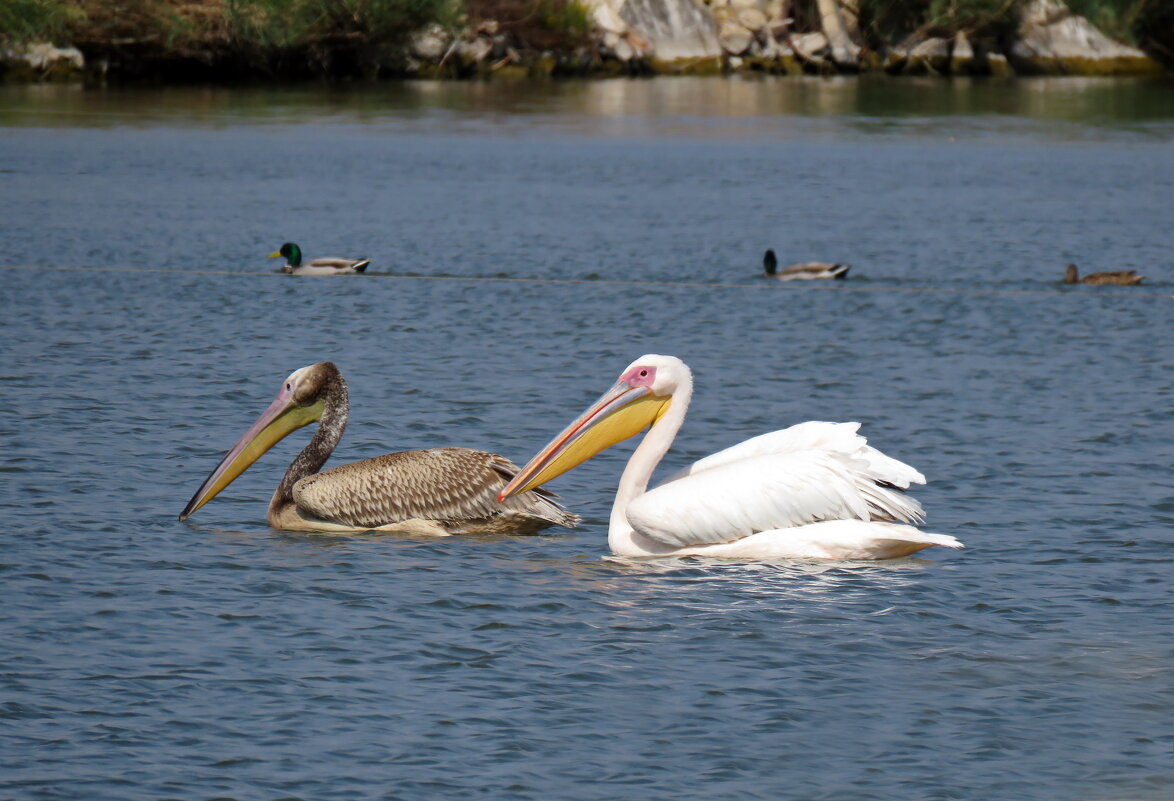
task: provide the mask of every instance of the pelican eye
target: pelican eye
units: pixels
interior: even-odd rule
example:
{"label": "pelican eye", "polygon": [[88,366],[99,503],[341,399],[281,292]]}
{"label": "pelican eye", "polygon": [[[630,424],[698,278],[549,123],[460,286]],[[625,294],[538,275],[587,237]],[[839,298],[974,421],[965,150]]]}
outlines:
{"label": "pelican eye", "polygon": [[648,373],[647,369],[642,369],[639,374],[640,377],[647,377]]}

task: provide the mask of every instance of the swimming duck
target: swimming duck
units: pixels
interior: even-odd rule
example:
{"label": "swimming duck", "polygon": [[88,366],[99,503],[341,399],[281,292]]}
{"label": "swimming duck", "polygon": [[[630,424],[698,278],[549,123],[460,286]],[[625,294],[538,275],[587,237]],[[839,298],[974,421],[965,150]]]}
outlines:
{"label": "swimming duck", "polygon": [[286,274],[301,275],[338,275],[362,273],[370,263],[370,259],[318,258],[303,263],[302,251],[297,244],[290,242],[285,242],[279,250],[269,254],[269,258],[285,257],[287,261],[280,271]]}
{"label": "swimming duck", "polygon": [[1144,277],[1131,270],[1098,272],[1086,275],[1081,279],[1076,264],[1068,263],[1064,280],[1064,284],[1116,285],[1128,286],[1140,284]]}
{"label": "swimming duck", "polygon": [[763,260],[765,277],[781,281],[820,279],[845,279],[851,265],[841,263],[830,263],[815,261],[790,265],[780,272],[778,270],[778,259],[773,249],[769,249],[765,252]]}

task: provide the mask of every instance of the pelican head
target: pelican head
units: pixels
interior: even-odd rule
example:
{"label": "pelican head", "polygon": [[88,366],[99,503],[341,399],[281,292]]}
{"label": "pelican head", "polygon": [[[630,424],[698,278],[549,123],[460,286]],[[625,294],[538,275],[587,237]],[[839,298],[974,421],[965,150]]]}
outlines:
{"label": "pelican head", "polygon": [[302,252],[297,244],[290,242],[286,242],[276,251],[268,255],[269,258],[274,258],[285,257],[288,266],[293,267],[300,266],[302,259]]}
{"label": "pelican head", "polygon": [[685,382],[691,387],[691,372],[683,362],[675,357],[650,354],[637,359],[622,372],[617,382],[521,469],[499,494],[499,501],[535,488],[577,466],[607,448],[631,437],[656,423],[668,410],[674,392]]}
{"label": "pelican head", "polygon": [[764,273],[767,276],[771,276],[776,275],[777,271],[778,261],[777,257],[773,249],[767,249],[763,257]]}
{"label": "pelican head", "polygon": [[337,367],[332,362],[322,362],[296,370],[286,378],[276,398],[230,450],[193,496],[179,516],[179,520],[184,520],[218,494],[275,444],[292,432],[322,418],[327,394],[340,387],[345,397],[345,384]]}

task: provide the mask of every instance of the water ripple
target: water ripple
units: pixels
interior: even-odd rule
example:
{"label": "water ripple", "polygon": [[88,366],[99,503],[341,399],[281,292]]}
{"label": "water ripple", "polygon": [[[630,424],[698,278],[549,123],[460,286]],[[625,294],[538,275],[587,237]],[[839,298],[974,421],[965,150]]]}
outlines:
{"label": "water ripple", "polygon": [[[713,799],[1161,799],[1174,788],[1170,759],[1170,556],[1172,419],[1168,243],[1163,241],[1174,165],[1169,147],[1134,133],[998,135],[989,125],[958,142],[933,135],[934,121],[909,120],[875,135],[876,119],[830,123],[836,135],[749,142],[553,135],[547,127],[515,138],[457,111],[430,110],[427,130],[398,117],[353,126],[333,118],[287,129],[281,113],[255,124],[212,110],[211,122],[6,130],[2,262],[61,266],[118,266],[179,272],[5,270],[1,321],[10,412],[0,423],[3,514],[0,796],[35,799]],[[968,548],[880,564],[730,564],[704,559],[634,561],[605,558],[610,499],[630,446],[619,446],[557,481],[556,489],[585,518],[580,530],[545,537],[436,538],[283,534],[263,525],[266,500],[303,439],[283,442],[188,523],[175,520],[182,504],[294,367],[330,358],[347,372],[354,409],[339,460],[440,443],[485,448],[524,461],[640,352],[676,352],[695,368],[698,394],[666,471],[756,433],[806,419],[860,420],[873,443],[926,471],[929,529],[957,535]],[[282,280],[260,256],[291,235],[339,253],[361,244],[384,276],[336,281]],[[853,261],[853,281],[827,290],[760,286],[754,277],[765,242],[795,255]],[[1153,273],[1153,294],[1055,285],[1068,260]],[[580,284],[407,280],[386,273],[557,279],[598,277]],[[339,194],[326,202],[309,190],[341,176]]]}

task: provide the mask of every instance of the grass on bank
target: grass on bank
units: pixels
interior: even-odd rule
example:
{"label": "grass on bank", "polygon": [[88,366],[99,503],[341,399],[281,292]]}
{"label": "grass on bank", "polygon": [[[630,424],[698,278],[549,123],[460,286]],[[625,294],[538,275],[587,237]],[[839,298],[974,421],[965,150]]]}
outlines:
{"label": "grass on bank", "polygon": [[57,0],[0,0],[0,42],[21,43],[40,41],[50,41],[60,44],[65,42],[71,30],[71,24],[81,18],[83,12],[73,4]]}
{"label": "grass on bank", "polygon": [[491,18],[521,46],[539,49],[570,49],[587,43],[591,24],[589,10],[577,0],[114,0],[0,0],[0,45],[40,41],[78,46],[89,60],[103,60],[117,70],[119,64],[179,62],[224,66],[226,70],[288,76],[303,74],[367,74],[402,57],[404,41],[414,32],[435,22],[450,30]]}
{"label": "grass on bank", "polygon": [[[402,56],[404,42],[412,32],[436,22],[449,29],[493,19],[519,48],[570,50],[587,43],[591,25],[588,9],[577,0],[0,0],[0,45],[39,41],[78,46],[90,61],[103,60],[117,70],[122,65],[192,64],[220,68],[231,74],[310,75],[370,74]],[[1013,33],[1024,0],[858,0],[859,28],[864,39],[877,50],[899,43],[911,34],[952,35],[957,32],[1004,41]],[[1174,2],[1170,0],[1068,0],[1068,6],[1111,36],[1144,47],[1166,63],[1174,65]],[[789,7],[799,30],[819,30],[818,0],[794,0]]]}

